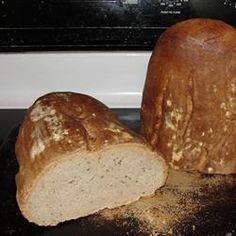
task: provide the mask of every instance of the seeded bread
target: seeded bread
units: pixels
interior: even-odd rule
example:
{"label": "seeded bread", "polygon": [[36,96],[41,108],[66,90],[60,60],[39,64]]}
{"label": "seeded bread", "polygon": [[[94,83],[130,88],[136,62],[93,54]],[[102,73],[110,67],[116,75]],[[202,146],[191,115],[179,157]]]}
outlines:
{"label": "seeded bread", "polygon": [[181,22],[168,29],[157,42],[149,63],[146,81],[143,95],[141,117],[142,133],[153,148],[161,152],[170,166],[176,169],[195,170],[207,173],[218,173],[223,174],[236,173],[236,29],[220,21],[207,19],[194,19]]}
{"label": "seeded bread", "polygon": [[151,150],[141,137],[128,129],[118,121],[114,113],[103,104],[93,98],[86,95],[66,92],[48,94],[38,99],[27,111],[17,139],[16,148],[16,154],[19,165],[19,171],[16,177],[17,193],[17,201],[22,214],[31,222],[41,225],[56,225],[61,222],[68,220],[86,216],[105,208],[112,208],[132,202],[143,196],[152,194],[165,183],[167,175],[167,166],[161,156]]}

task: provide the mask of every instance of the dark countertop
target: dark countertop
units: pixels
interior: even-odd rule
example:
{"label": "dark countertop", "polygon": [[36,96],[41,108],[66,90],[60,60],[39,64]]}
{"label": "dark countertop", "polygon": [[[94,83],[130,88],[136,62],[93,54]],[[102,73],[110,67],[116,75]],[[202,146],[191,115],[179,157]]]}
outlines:
{"label": "dark countertop", "polygon": [[23,119],[24,113],[25,113],[25,109],[0,109],[0,142],[2,142],[5,137],[9,134],[12,129],[20,124]]}
{"label": "dark countertop", "polygon": [[[7,137],[11,130],[22,122],[26,109],[0,109],[0,143],[5,139],[3,138]],[[133,130],[138,132],[139,130],[140,122],[139,109],[113,109],[113,111],[117,114],[119,119],[125,124]]]}

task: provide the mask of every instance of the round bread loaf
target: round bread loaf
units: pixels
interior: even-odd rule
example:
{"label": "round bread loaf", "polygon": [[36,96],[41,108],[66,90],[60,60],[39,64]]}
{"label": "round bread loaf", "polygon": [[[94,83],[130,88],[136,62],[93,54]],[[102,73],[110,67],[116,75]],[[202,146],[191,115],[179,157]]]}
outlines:
{"label": "round bread loaf", "polygon": [[143,196],[153,194],[155,190],[164,184],[167,176],[167,166],[162,157],[152,150],[142,137],[134,133],[119,122],[115,114],[107,107],[96,99],[86,95],[66,92],[48,94],[38,99],[27,111],[18,136],[16,146],[16,154],[19,165],[19,171],[16,177],[17,199],[19,207],[23,215],[31,222],[41,225],[54,225],[67,220],[74,219],[94,213],[105,208],[111,208],[126,204],[136,200]]}
{"label": "round bread loaf", "polygon": [[147,75],[143,96],[141,116],[141,131],[153,148],[159,151],[163,154],[170,166],[176,169],[195,170],[207,173],[218,173],[223,174],[236,173],[236,29],[220,21],[208,19],[194,19],[181,22],[168,29],[162,36],[157,43],[150,60]]}

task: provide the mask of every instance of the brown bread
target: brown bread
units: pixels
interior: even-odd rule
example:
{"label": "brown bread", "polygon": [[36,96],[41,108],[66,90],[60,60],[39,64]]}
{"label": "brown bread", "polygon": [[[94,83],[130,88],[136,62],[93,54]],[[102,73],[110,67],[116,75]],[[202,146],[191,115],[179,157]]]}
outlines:
{"label": "brown bread", "polygon": [[163,154],[170,166],[176,169],[195,170],[207,173],[218,173],[223,174],[236,173],[236,29],[220,21],[207,19],[193,19],[176,24],[167,30],[158,41],[152,55],[149,63],[145,87],[143,95],[141,118],[142,133],[153,148],[159,151]]}
{"label": "brown bread", "polygon": [[55,225],[64,221],[77,218],[91,214],[105,208],[113,208],[136,200],[143,196],[153,194],[155,190],[164,184],[167,176],[167,167],[161,156],[151,150],[141,137],[128,129],[118,121],[116,116],[106,106],[95,99],[86,95],[66,92],[48,94],[38,99],[27,111],[17,139],[16,148],[16,154],[19,165],[19,171],[16,177],[17,193],[17,201],[22,214],[31,222],[41,225]]}

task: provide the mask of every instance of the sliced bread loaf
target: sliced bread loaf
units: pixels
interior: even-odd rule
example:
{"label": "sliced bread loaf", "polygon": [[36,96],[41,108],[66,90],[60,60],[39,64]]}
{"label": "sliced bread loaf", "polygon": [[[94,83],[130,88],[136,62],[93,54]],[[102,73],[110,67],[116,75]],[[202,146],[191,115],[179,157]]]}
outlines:
{"label": "sliced bread loaf", "polygon": [[89,215],[105,208],[112,208],[132,202],[143,196],[152,194],[165,183],[167,175],[167,167],[161,156],[151,151],[143,139],[120,123],[114,113],[103,104],[93,98],[86,95],[66,92],[48,94],[38,99],[27,111],[17,139],[16,148],[16,154],[19,165],[19,171],[16,177],[18,205],[24,216],[31,222],[41,225],[56,225],[61,222]]}

